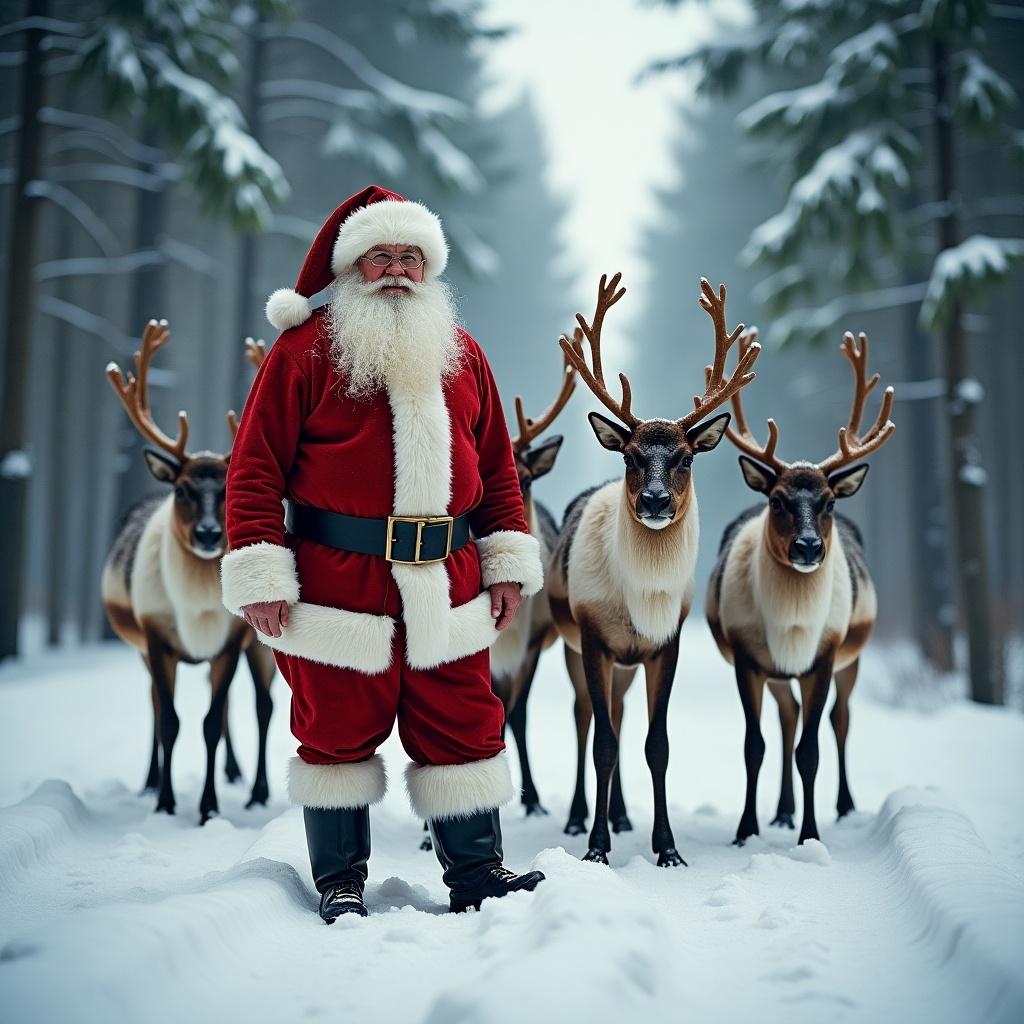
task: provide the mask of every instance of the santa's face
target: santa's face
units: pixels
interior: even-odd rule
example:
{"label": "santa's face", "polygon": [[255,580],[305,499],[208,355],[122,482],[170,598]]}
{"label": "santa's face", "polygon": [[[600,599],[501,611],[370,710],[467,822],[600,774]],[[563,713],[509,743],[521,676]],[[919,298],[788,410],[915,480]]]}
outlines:
{"label": "santa's face", "polygon": [[[415,284],[423,281],[425,266],[421,249],[417,246],[397,244],[380,244],[369,249],[360,256],[356,263],[365,282],[376,282],[386,275],[390,278],[406,278]],[[381,292],[391,294],[409,293],[410,289],[401,283],[390,283],[382,286]],[[393,257],[389,264],[382,264],[381,253],[386,253]],[[421,261],[418,266],[408,266],[410,256]]]}
{"label": "santa's face", "polygon": [[[368,397],[380,388],[425,386],[431,381],[454,372],[459,363],[460,349],[456,332],[457,315],[451,291],[440,279],[423,280],[422,267],[409,269],[396,260],[387,266],[375,267],[366,260],[359,260],[354,268],[337,277],[333,285],[329,321],[332,361],[345,382],[345,393],[356,398]],[[396,255],[414,251],[408,247],[395,246]],[[364,269],[369,264],[371,275]]]}

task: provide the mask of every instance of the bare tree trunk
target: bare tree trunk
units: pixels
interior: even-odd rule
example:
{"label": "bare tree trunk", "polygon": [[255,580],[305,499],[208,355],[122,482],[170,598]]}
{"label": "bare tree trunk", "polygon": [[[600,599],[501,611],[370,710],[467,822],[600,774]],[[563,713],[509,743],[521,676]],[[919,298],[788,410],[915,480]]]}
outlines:
{"label": "bare tree trunk", "polygon": [[[907,527],[914,584],[914,632],[927,663],[939,672],[950,672],[954,667],[953,634],[955,623],[955,604],[950,585],[948,513],[943,491],[944,457],[936,430],[937,412],[932,399],[903,403],[900,416],[906,420],[913,457],[910,461],[908,481],[912,497],[908,505],[909,521]],[[909,380],[922,381],[930,379],[936,372],[928,341],[917,328],[917,307],[910,305],[906,308],[907,321],[906,369]]]}
{"label": "bare tree trunk", "polygon": [[[26,56],[21,77],[21,96],[15,179],[12,190],[11,244],[9,253],[6,296],[7,306],[4,328],[3,390],[0,405],[0,567],[0,658],[17,654],[24,562],[28,475],[31,471],[26,444],[25,400],[33,307],[35,254],[39,199],[26,193],[29,185],[40,176],[42,128],[37,114],[43,102],[44,78],[42,71],[44,29],[33,28],[26,31]],[[29,0],[26,13],[30,18],[43,19],[48,15],[48,0]]]}
{"label": "bare tree trunk", "polygon": [[[950,428],[950,477],[955,574],[961,615],[967,638],[971,697],[981,703],[1001,703],[1003,694],[993,659],[984,495],[984,474],[980,466],[976,418],[976,398],[961,386],[970,376],[961,302],[956,299],[942,333],[943,363]],[[938,38],[932,44],[933,87],[935,100],[938,200],[945,212],[939,222],[941,251],[957,246],[959,234],[953,141],[952,104],[949,83],[949,57],[947,45]]]}

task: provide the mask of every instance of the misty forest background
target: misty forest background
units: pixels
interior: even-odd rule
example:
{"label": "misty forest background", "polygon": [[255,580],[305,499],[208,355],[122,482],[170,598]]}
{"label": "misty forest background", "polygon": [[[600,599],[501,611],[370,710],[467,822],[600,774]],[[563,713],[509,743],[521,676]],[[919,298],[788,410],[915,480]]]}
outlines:
{"label": "misty forest background", "polygon": [[[512,423],[515,393],[536,413],[555,396],[560,359],[555,339],[592,306],[596,282],[581,278],[561,231],[567,200],[549,186],[544,129],[528,92],[496,112],[482,109],[490,53],[502,37],[484,4],[454,0],[265,0],[243,4],[214,0],[0,0],[0,216],[4,261],[0,347],[0,658],[109,637],[99,597],[100,569],[123,513],[142,495],[159,489],[142,462],[141,444],[103,374],[110,359],[127,369],[146,320],[166,316],[173,335],[151,374],[155,418],[167,428],[187,408],[193,448],[226,449],[228,408],[241,409],[253,374],[242,345],[247,334],[274,340],[262,307],[271,290],[292,284],[310,241],[328,213],[348,195],[374,180],[439,210],[454,251],[449,277],[459,293],[465,323],[489,353]],[[1024,431],[1021,261],[1024,257],[1023,7],[975,0],[795,0],[788,4],[754,2],[743,27],[722,23],[716,38],[694,50],[681,29],[677,57],[637,71],[639,79],[683,75],[697,87],[678,108],[673,151],[678,184],[664,190],[629,262],[645,261],[646,284],[618,308],[607,333],[623,337],[613,362],[631,377],[640,415],[682,416],[702,381],[713,334],[696,302],[698,276],[728,283],[730,319],[759,324],[766,345],[744,403],[753,430],[770,414],[781,423],[781,457],[823,459],[849,409],[850,370],[837,352],[843,329],[869,332],[872,368],[896,388],[895,437],[875,459],[864,491],[843,508],[862,525],[881,604],[876,640],[889,644],[898,700],[964,691],[983,701],[1024,704]],[[554,429],[567,435],[558,466],[536,491],[557,517],[578,490],[619,473],[619,463],[597,445],[584,416],[596,404],[581,387]],[[695,469],[703,532],[697,589],[706,581],[723,524],[752,502],[728,444]],[[579,176],[615,141],[614,125],[595,124],[594,149],[580,155]]]}

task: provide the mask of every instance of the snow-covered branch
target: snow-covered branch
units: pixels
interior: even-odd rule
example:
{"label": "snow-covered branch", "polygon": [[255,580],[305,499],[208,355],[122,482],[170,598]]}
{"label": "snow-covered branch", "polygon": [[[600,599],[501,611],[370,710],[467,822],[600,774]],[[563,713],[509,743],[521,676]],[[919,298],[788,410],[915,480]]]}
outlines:
{"label": "snow-covered branch", "polygon": [[52,260],[40,263],[34,268],[34,276],[38,283],[59,278],[114,274],[129,274],[145,267],[160,265],[165,261],[163,255],[155,250],[143,250],[138,252],[112,257],[86,257]]}
{"label": "snow-covered branch", "polygon": [[440,117],[462,122],[468,117],[469,110],[464,103],[439,93],[411,87],[380,71],[353,45],[331,33],[322,26],[304,22],[296,22],[283,26],[266,26],[267,39],[289,39],[309,44],[327,53],[336,59],[394,110],[401,110],[415,122],[425,122]]}
{"label": "snow-covered branch", "polygon": [[95,214],[82,199],[69,190],[51,182],[38,180],[29,183],[25,190],[27,195],[50,200],[70,214],[96,244],[105,257],[112,255],[119,247],[117,239],[100,217]]}
{"label": "snow-covered branch", "polygon": [[83,35],[85,31],[85,26],[79,23],[48,17],[40,17],[26,17],[0,27],[0,38],[9,35],[26,31],[36,30],[48,33],[70,35]]}
{"label": "snow-covered branch", "polygon": [[125,165],[99,164],[68,164],[51,168],[48,174],[48,181],[79,182],[102,182],[123,185],[141,190],[153,192],[161,191],[166,186],[166,179],[160,175],[148,173]]}
{"label": "snow-covered branch", "polygon": [[974,235],[958,245],[941,252],[935,261],[920,314],[920,322],[925,329],[934,330],[942,326],[954,301],[980,297],[994,284],[1006,279],[1015,267],[1024,260],[1024,238],[995,238],[983,235]]}
{"label": "snow-covered branch", "polygon": [[166,159],[161,150],[138,142],[112,122],[104,118],[45,106],[40,112],[39,119],[42,123],[55,127],[80,129],[100,135],[114,146],[126,157],[138,162],[156,164]]}
{"label": "snow-covered branch", "polygon": [[[64,321],[75,328],[98,338],[107,344],[125,360],[131,360],[138,345],[138,341],[125,335],[113,323],[73,303],[48,295],[39,295],[38,308],[40,312]],[[149,383],[161,386],[167,383],[166,377],[171,371],[154,369],[149,372]]]}
{"label": "snow-covered branch", "polygon": [[922,282],[867,292],[844,295],[818,307],[795,310],[777,320],[769,330],[767,339],[770,344],[780,347],[798,340],[814,342],[822,339],[852,314],[894,308],[919,303],[925,294],[928,284]]}

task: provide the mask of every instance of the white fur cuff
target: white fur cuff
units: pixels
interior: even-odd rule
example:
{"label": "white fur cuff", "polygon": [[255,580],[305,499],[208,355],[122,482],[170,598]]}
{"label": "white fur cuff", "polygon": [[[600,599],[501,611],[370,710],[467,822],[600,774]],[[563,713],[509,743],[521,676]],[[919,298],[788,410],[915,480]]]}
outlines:
{"label": "white fur cuff", "polygon": [[292,605],[299,599],[299,585],[294,555],[291,550],[283,546],[266,542],[260,542],[231,551],[222,558],[221,566],[222,603],[232,614],[239,615],[242,607],[251,603],[271,601],[284,601]]}
{"label": "white fur cuff", "polygon": [[311,764],[296,756],[289,760],[287,782],[289,798],[293,802],[306,807],[326,809],[335,808],[355,808],[378,803],[383,799],[386,789],[386,773],[383,759],[376,754],[367,760],[355,763],[326,765]]}
{"label": "white fur cuff", "polygon": [[486,588],[495,583],[508,582],[519,582],[522,587],[522,596],[527,597],[539,592],[543,585],[543,566],[541,561],[539,542],[531,534],[510,530],[496,532],[475,541],[479,556],[482,584]]}
{"label": "white fur cuff", "polygon": [[489,810],[508,804],[515,795],[507,755],[503,752],[491,758],[459,765],[408,765],[405,775],[407,791],[414,813],[421,819],[446,819],[467,817],[480,811]]}

